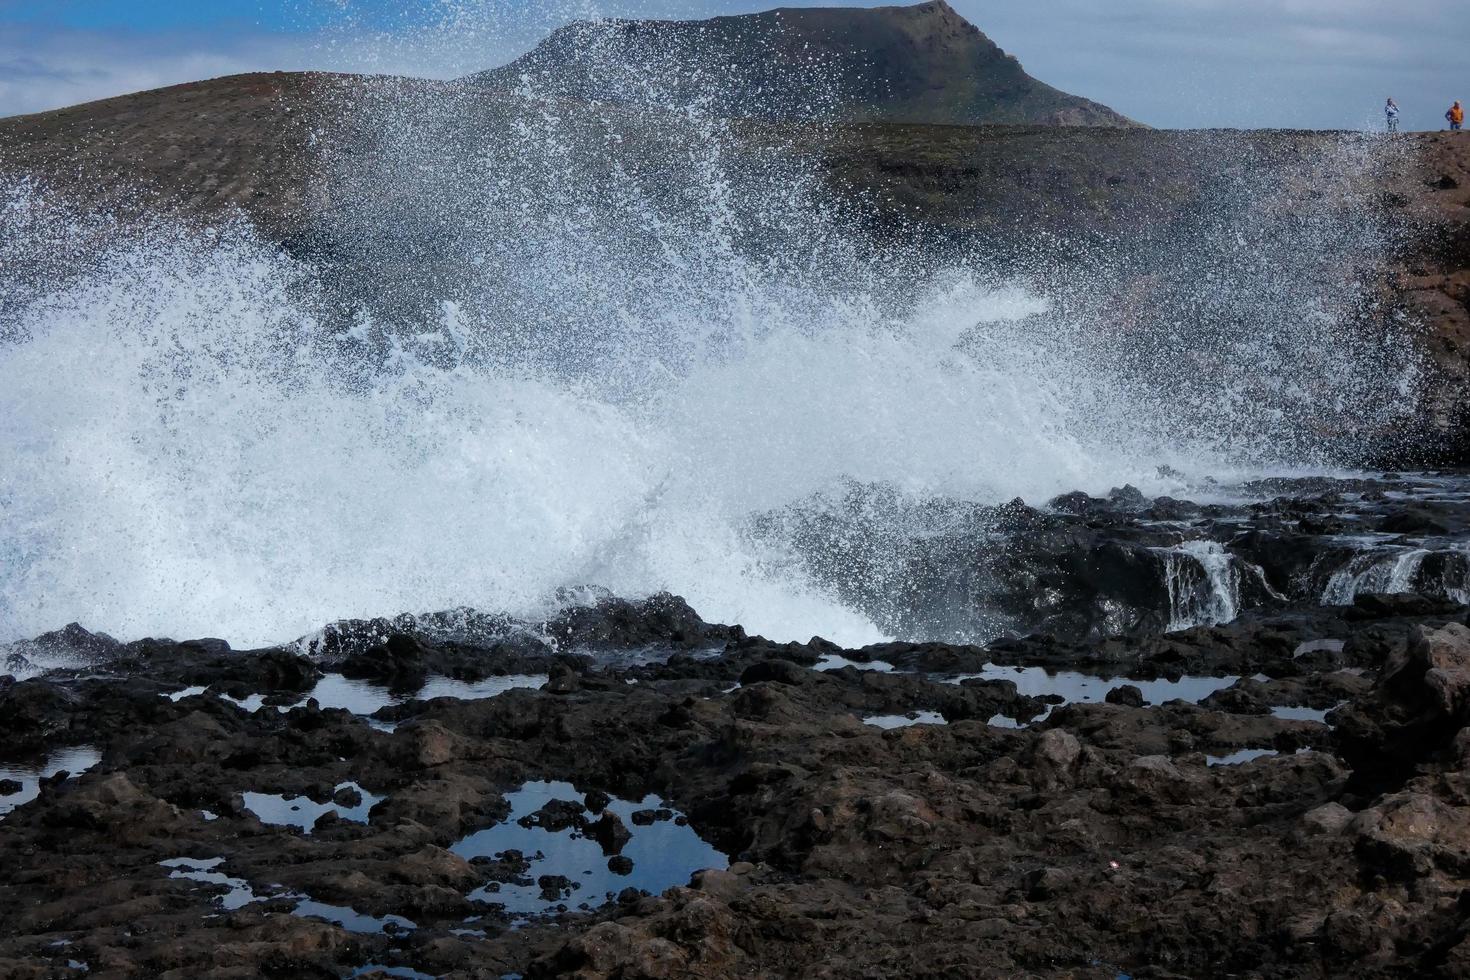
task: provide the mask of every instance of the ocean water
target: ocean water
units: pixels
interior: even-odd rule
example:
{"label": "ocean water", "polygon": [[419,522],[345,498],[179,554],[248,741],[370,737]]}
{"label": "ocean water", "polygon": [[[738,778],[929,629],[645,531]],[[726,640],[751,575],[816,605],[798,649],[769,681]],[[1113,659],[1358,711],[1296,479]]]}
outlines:
{"label": "ocean water", "polygon": [[[476,96],[452,86],[408,95],[383,92],[332,109],[369,135],[320,175],[366,202],[322,217],[319,230],[338,244],[334,268],[285,251],[241,221],[208,231],[82,213],[34,181],[11,180],[0,200],[0,643],[77,621],[120,637],[214,635],[241,646],[287,641],[332,620],[467,606],[531,618],[555,606],[561,589],[598,585],[629,598],[669,589],[705,616],[781,640],[819,636],[854,645],[886,638],[873,612],[841,601],[841,548],[815,555],[765,515],[842,506],[843,487],[879,486],[907,501],[1042,502],[1057,493],[1134,484],[1148,493],[1187,494],[1193,481],[1265,472],[1329,470],[1352,462],[1319,434],[1367,429],[1411,408],[1419,366],[1403,337],[1361,334],[1346,311],[1359,284],[1343,281],[1344,253],[1381,246],[1370,224],[1284,225],[1247,192],[1223,201],[1209,221],[1227,230],[1217,250],[1168,256],[1168,276],[1196,284],[1186,311],[1164,310],[1146,331],[1083,266],[1060,275],[1043,242],[1034,274],[914,233],[877,244],[790,148],[752,151],[730,123],[687,109],[663,119],[612,107],[571,110],[528,89],[505,99],[484,126],[454,128]],[[1332,166],[1371,170],[1367,149],[1345,144]],[[923,535],[922,524],[863,532]]]}

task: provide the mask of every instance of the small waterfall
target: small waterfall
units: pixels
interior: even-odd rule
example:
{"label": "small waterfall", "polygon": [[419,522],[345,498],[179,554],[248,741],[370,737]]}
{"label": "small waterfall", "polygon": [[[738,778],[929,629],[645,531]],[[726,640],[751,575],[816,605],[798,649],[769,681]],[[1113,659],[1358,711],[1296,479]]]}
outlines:
{"label": "small waterfall", "polygon": [[1446,595],[1453,600],[1462,604],[1470,605],[1470,545],[1463,542],[1458,542],[1452,546],[1452,551],[1458,553],[1457,557],[1461,557],[1460,565],[1461,571],[1459,586],[1446,586]]}
{"label": "small waterfall", "polygon": [[1188,541],[1174,548],[1165,550],[1165,581],[1170,603],[1170,620],[1167,631],[1173,632],[1201,625],[1213,625],[1234,621],[1240,610],[1240,571],[1236,558],[1216,541]]}
{"label": "small waterfall", "polygon": [[1379,550],[1365,551],[1354,555],[1344,567],[1333,573],[1324,590],[1321,601],[1322,605],[1351,605],[1358,594],[1377,593],[1402,593],[1410,590],[1424,560],[1431,552],[1425,549],[1409,549],[1386,554]]}

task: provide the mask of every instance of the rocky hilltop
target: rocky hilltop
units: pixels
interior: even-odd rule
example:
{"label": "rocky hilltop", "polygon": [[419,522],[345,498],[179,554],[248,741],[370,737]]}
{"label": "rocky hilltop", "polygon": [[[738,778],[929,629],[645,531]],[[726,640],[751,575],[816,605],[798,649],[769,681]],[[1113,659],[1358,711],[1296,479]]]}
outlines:
{"label": "rocky hilltop", "polygon": [[1103,105],[1062,92],[1029,76],[1018,62],[941,0],[911,6],[863,9],[795,8],[699,21],[617,20],[575,23],[559,30],[531,52],[504,67],[474,76],[475,83],[509,89],[528,81],[570,97],[674,105],[697,102],[726,114],[770,118],[827,118],[943,124],[1034,124],[1056,126],[1132,127],[1137,124]]}

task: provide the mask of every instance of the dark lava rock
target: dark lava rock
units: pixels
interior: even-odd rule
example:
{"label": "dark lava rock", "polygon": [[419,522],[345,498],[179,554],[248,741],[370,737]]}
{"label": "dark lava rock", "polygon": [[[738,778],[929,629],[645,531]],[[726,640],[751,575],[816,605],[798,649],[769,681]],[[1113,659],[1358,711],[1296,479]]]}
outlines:
{"label": "dark lava rock", "polygon": [[1099,498],[1094,498],[1081,491],[1074,491],[1053,498],[1046,503],[1047,509],[1058,513],[1069,514],[1075,516],[1084,516],[1108,509],[1108,502]]}
{"label": "dark lava rock", "polygon": [[82,707],[81,698],[72,690],[40,677],[7,685],[0,684],[0,735],[5,736],[0,741],[0,756],[7,751],[24,754],[32,749],[42,737],[65,726],[73,713]]}
{"label": "dark lava rock", "polygon": [[32,651],[70,656],[85,660],[99,661],[114,657],[122,648],[122,643],[105,633],[92,633],[76,623],[71,623],[61,629],[43,634],[33,639],[16,644],[17,653],[26,654]]}
{"label": "dark lava rock", "polygon": [[1056,897],[1067,889],[1072,880],[1070,875],[1056,868],[1040,868],[1027,873],[1023,881],[1023,889],[1027,898],[1033,901],[1046,901]]}
{"label": "dark lava rock", "polygon": [[8,676],[12,679],[23,672],[31,672],[34,668],[34,664],[26,657],[18,653],[11,652],[4,655],[3,659],[0,659],[0,677]]}
{"label": "dark lava rock", "polygon": [[1200,507],[1192,502],[1179,500],[1166,496],[1156,498],[1142,516],[1148,519],[1158,521],[1184,521],[1196,517],[1200,512]]}
{"label": "dark lava rock", "polygon": [[1230,687],[1213,693],[1200,702],[1203,706],[1236,714],[1255,715],[1269,714],[1270,709],[1263,686],[1259,682],[1249,679],[1243,679]]}
{"label": "dark lava rock", "polygon": [[[34,682],[0,681],[0,749],[30,764],[72,745],[104,749],[103,764],[70,780],[59,775],[0,824],[0,976],[52,976],[59,956],[78,955],[107,976],[211,975],[226,949],[240,976],[345,976],[365,962],[401,963],[427,975],[744,977],[770,975],[913,976],[916,962],[943,976],[1156,975],[1461,976],[1470,962],[1462,895],[1470,851],[1470,635],[1463,607],[1417,596],[1363,597],[1352,607],[1322,606],[1320,585],[1356,554],[1291,529],[1302,519],[1323,521],[1357,501],[1326,486],[1273,488],[1289,495],[1258,511],[1212,504],[1191,528],[1150,526],[1114,501],[1098,501],[1086,518],[998,507],[1023,546],[1011,577],[974,579],[1065,629],[977,646],[892,643],[862,651],[744,638],[693,657],[685,641],[660,640],[635,657],[571,658],[469,645],[451,620],[403,622],[374,641],[338,654],[389,670],[547,672],[559,683],[480,700],[405,701],[383,715],[403,724],[386,732],[343,710],[243,711],[213,696],[174,702],[158,694],[192,683],[292,700],[260,679],[311,674],[283,651],[233,652],[160,640],[130,644],[102,669],[54,672]],[[545,802],[527,822],[595,839],[612,874],[628,874],[630,831],[671,817],[726,856],[728,870],[701,869],[705,852],[637,866],[654,893],[624,888],[616,909],[566,911],[580,885],[588,909],[605,899],[585,885],[588,864],[563,877],[543,853],[463,857],[461,843],[508,818],[507,789],[542,779],[670,802],[619,820],[603,791]],[[1228,528],[1244,521],[1271,528],[1270,574],[1307,570],[1301,597],[1252,605],[1234,622],[1161,635],[1119,597],[1158,602],[1150,576],[1191,571],[1179,539],[1208,536],[1232,550],[1242,580],[1258,579]],[[1034,719],[1044,705],[1005,680],[947,682],[997,664],[1143,679],[1203,675],[1245,678],[1201,703],[1144,704],[1136,682],[1114,690],[1105,703],[1067,703],[1024,730],[987,725],[993,714]],[[350,805],[349,781],[387,796],[368,824],[323,817],[309,835],[264,826],[243,808],[247,789]],[[158,866],[183,854],[228,860],[216,870],[274,898],[224,911],[218,888]],[[300,898],[413,921],[414,930],[357,932],[290,912]],[[973,537],[926,544],[957,583],[977,569]],[[877,732],[862,717],[936,710],[950,723]],[[513,887],[542,893],[547,912],[524,920],[495,902]],[[807,670],[827,653],[894,663],[897,671]],[[1268,714],[1273,706],[1331,710],[1330,725]],[[1461,566],[1422,566],[1448,583]]]}
{"label": "dark lava rock", "polygon": [[1437,514],[1421,508],[1406,507],[1395,511],[1378,522],[1378,530],[1389,533],[1412,535],[1440,535],[1448,533],[1450,528]]}
{"label": "dark lava rock", "polygon": [[24,788],[20,782],[13,779],[6,778],[0,780],[0,796],[9,796],[17,794]]}
{"label": "dark lava rock", "polygon": [[332,801],[341,807],[352,808],[360,806],[363,801],[362,795],[354,786],[345,785],[333,792]]}
{"label": "dark lava rock", "polygon": [[1116,507],[1134,509],[1140,509],[1147,503],[1147,499],[1139,489],[1130,483],[1121,488],[1114,488],[1109,491],[1108,501]]}
{"label": "dark lava rock", "polygon": [[284,650],[269,650],[246,656],[232,653],[216,659],[213,663],[240,664],[248,673],[249,679],[254,682],[258,690],[281,690],[297,692],[309,690],[323,676],[323,672],[317,664],[306,657]]}
{"label": "dark lava rock", "polygon": [[618,816],[610,811],[605,811],[597,821],[587,824],[585,831],[587,837],[599,843],[606,855],[617,855],[633,836]]}
{"label": "dark lava rock", "polygon": [[414,635],[399,633],[388,636],[386,641],[363,652],[348,657],[341,665],[341,673],[348,678],[373,680],[387,683],[397,688],[415,689],[422,686],[429,676],[429,662],[433,656],[432,648],[423,640]]}
{"label": "dark lava rock", "polygon": [[582,825],[585,821],[586,807],[577,801],[552,800],[533,813],[520,818],[517,822],[524,827],[539,827],[551,832],[559,832]]}
{"label": "dark lava rock", "polygon": [[1142,692],[1137,686],[1125,684],[1109,690],[1105,697],[1107,703],[1137,707],[1143,707],[1144,699]]}
{"label": "dark lava rock", "polygon": [[1412,631],[1408,644],[1391,655],[1371,693],[1334,713],[1336,743],[1360,783],[1380,787],[1398,785],[1414,773],[1416,765],[1436,758],[1450,749],[1452,740],[1470,720],[1470,627],[1453,622],[1439,627],[1419,626]]}
{"label": "dark lava rock", "polygon": [[215,656],[231,652],[231,646],[227,641],[217,638],[200,638],[181,642],[177,645],[183,650],[206,655]]}
{"label": "dark lava rock", "polygon": [[665,592],[640,600],[633,601],[612,597],[602,597],[592,604],[568,608],[544,624],[545,633],[554,639],[562,650],[573,650],[581,647],[623,649],[642,647],[657,644],[689,648],[723,643],[744,638],[743,629],[705,623],[683,598]]}
{"label": "dark lava rock", "polygon": [[1364,593],[1355,595],[1353,605],[1347,614],[1351,618],[1360,620],[1396,617],[1416,617],[1440,615],[1455,615],[1463,611],[1463,606],[1452,600],[1411,593]]}
{"label": "dark lava rock", "polygon": [[572,887],[573,882],[564,875],[542,875],[537,878],[536,885],[542,890],[543,896],[549,894],[553,898],[562,893],[570,891]]}
{"label": "dark lava rock", "polygon": [[765,682],[772,682],[787,685],[801,685],[806,683],[811,675],[807,669],[785,660],[772,660],[755,664],[748,668],[741,674],[739,681],[744,687]]}
{"label": "dark lava rock", "polygon": [[570,694],[581,689],[583,680],[581,674],[565,664],[559,664],[552,665],[548,672],[548,680],[542,688],[550,693],[560,695]]}

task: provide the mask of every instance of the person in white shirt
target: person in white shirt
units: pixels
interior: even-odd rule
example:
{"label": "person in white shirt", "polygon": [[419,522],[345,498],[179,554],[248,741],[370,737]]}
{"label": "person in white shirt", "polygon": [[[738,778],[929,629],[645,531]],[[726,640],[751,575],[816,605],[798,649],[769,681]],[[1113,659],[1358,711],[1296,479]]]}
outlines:
{"label": "person in white shirt", "polygon": [[1390,133],[1398,133],[1399,109],[1394,99],[1390,97],[1387,100],[1385,110],[1387,122],[1387,131]]}

